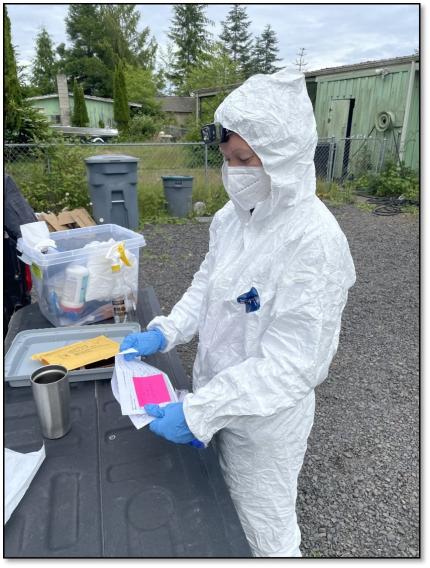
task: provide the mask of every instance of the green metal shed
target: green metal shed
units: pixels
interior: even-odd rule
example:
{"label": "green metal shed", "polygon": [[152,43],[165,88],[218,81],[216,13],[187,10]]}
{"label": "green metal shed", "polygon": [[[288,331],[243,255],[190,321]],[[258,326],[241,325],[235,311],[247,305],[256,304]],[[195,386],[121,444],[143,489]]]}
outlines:
{"label": "green metal shed", "polygon": [[355,169],[359,168],[357,156],[361,158],[362,166],[379,164],[384,160],[400,158],[408,166],[418,170],[419,154],[419,55],[413,55],[314,71],[305,73],[309,91],[311,84],[317,85],[314,106],[319,140],[332,139],[336,141],[337,149],[334,167],[336,177],[340,176],[350,160],[355,156]]}

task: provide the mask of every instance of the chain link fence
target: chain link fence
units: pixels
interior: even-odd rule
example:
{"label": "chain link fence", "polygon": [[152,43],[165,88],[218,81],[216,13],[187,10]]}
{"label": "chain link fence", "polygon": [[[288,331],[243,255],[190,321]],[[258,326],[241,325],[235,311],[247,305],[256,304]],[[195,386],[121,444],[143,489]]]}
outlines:
{"label": "chain link fence", "polygon": [[90,156],[111,154],[120,155],[130,155],[139,159],[139,181],[145,184],[161,183],[161,175],[193,175],[196,183],[204,186],[213,181],[212,169],[217,171],[222,164],[222,157],[217,147],[208,147],[202,143],[167,143],[66,144],[42,145],[10,144],[4,145],[4,162],[6,171],[12,175],[18,183],[22,180],[29,181],[42,175],[49,176],[52,172],[54,162],[60,157],[65,167],[69,160],[78,156],[83,161],[82,174],[85,175],[85,165],[84,160]]}
{"label": "chain link fence", "polygon": [[[96,155],[111,154],[131,155],[138,158],[138,182],[139,192],[151,192],[162,195],[162,175],[193,175],[193,201],[207,201],[222,191],[221,167],[223,159],[217,146],[207,146],[203,143],[163,142],[164,143],[78,144],[63,143],[52,145],[33,145],[5,144],[4,149],[4,159],[5,169],[23,189],[25,194],[40,189],[40,200],[44,204],[58,200],[59,192],[86,191],[87,185],[85,158]],[[395,160],[398,153],[397,139],[393,138],[361,137],[337,139],[319,139],[314,159],[317,178],[324,181],[342,183],[348,180],[357,178],[364,174],[380,172],[386,160]],[[42,195],[47,186],[51,189],[49,195]]]}
{"label": "chain link fence", "polygon": [[209,201],[222,190],[222,182],[220,172],[222,157],[217,147],[208,147],[203,143],[158,143],[76,144],[64,143],[45,145],[8,144],[4,146],[4,167],[38,210],[46,210],[50,203],[58,205],[60,185],[70,198],[61,203],[62,207],[72,205],[71,194],[87,194],[87,176],[85,164],[85,158],[97,155],[130,155],[138,158],[138,186],[140,194],[163,196],[162,175],[188,175],[193,177],[193,201]]}
{"label": "chain link fence", "polygon": [[396,138],[362,137],[358,137],[321,139],[318,142],[314,159],[317,178],[329,182],[334,181],[341,183],[371,173],[376,174],[380,172],[387,161],[398,161],[398,142]]}

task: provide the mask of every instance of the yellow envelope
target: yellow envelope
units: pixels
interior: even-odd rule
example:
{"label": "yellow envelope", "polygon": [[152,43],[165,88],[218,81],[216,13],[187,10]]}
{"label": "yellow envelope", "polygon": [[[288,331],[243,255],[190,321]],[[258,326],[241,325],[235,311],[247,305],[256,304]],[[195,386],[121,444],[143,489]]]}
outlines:
{"label": "yellow envelope", "polygon": [[113,357],[119,352],[119,343],[110,339],[102,335],[91,339],[70,344],[61,348],[45,352],[32,355],[32,360],[38,360],[45,364],[57,364],[62,365],[69,370],[71,370],[99,361]]}

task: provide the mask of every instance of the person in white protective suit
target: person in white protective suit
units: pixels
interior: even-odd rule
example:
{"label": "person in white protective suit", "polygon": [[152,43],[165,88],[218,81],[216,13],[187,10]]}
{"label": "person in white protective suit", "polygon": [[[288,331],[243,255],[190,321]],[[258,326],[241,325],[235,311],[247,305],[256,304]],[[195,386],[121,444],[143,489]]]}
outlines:
{"label": "person in white protective suit", "polygon": [[193,391],[181,402],[163,408],[150,404],[146,410],[158,418],[149,426],[156,433],[178,443],[188,443],[195,438],[207,445],[214,438],[221,468],[254,556],[300,556],[301,537],[295,510],[298,474],[302,465],[314,415],[314,389],[327,377],[330,364],[338,346],[341,318],[349,289],[355,281],[355,272],[347,241],[336,220],[315,194],[316,183],[313,159],[317,141],[316,125],[303,74],[285,70],[270,75],[255,75],[229,94],[216,111],[215,119],[229,136],[219,145],[225,159],[222,169],[224,186],[231,199],[215,216],[210,227],[209,251],[189,288],[167,316],[158,316],[148,324],[149,332],[128,336],[120,348],[135,347],[140,354],[149,354],[159,349],[165,352],[199,334],[199,344],[193,372]]}

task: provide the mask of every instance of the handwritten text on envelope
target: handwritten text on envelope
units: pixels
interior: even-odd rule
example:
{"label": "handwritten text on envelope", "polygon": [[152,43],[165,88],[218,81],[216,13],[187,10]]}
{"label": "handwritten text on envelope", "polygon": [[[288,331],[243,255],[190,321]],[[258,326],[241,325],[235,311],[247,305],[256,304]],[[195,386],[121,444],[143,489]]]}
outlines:
{"label": "handwritten text on envelope", "polygon": [[69,370],[80,368],[88,364],[114,357],[119,351],[119,345],[120,344],[102,335],[91,339],[73,343],[68,345],[51,351],[35,354],[32,357],[33,360],[38,360],[45,364],[55,364],[62,365]]}

